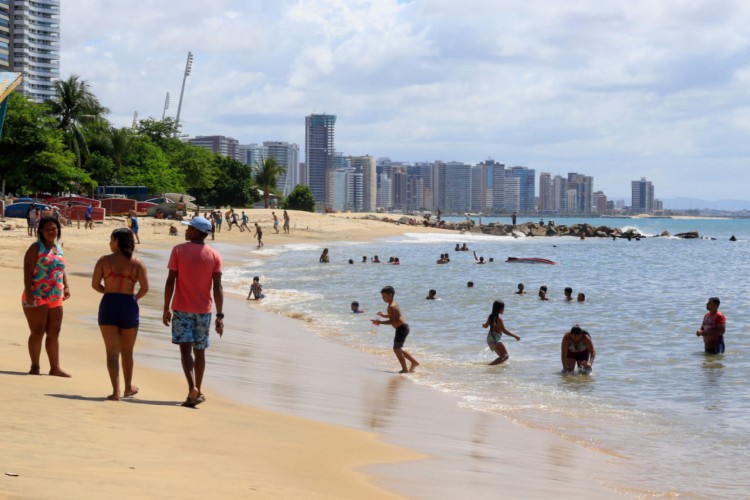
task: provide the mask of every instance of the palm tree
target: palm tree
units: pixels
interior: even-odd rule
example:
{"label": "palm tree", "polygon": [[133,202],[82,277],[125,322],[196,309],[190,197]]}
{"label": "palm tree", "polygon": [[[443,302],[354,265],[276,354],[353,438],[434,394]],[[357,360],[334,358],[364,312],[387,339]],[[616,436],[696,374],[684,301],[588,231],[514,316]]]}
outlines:
{"label": "palm tree", "polygon": [[101,105],[96,96],[91,92],[89,84],[82,80],[76,75],[72,75],[66,80],[55,81],[55,97],[47,101],[53,115],[57,117],[61,129],[65,132],[70,149],[76,154],[77,166],[81,166],[82,153],[87,154],[88,150],[82,128],[83,123],[101,119],[109,110]]}
{"label": "palm tree", "polygon": [[261,156],[261,161],[256,163],[254,177],[256,183],[263,191],[264,208],[268,208],[269,204],[270,190],[276,188],[278,177],[286,171],[274,158],[269,158],[263,159]]}

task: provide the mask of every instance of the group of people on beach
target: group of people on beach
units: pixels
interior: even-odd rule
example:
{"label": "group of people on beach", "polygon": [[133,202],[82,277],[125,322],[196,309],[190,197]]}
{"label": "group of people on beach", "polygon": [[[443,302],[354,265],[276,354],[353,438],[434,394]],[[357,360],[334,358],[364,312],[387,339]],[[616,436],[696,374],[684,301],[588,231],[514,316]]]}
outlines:
{"label": "group of people on beach", "polygon": [[[205,217],[196,217],[186,223],[185,242],[173,247],[167,266],[169,271],[165,286],[162,322],[172,328],[172,342],[180,347],[182,368],[188,384],[188,394],[182,406],[194,407],[206,400],[201,389],[205,368],[205,351],[209,346],[209,333],[214,303],[216,307],[215,330],[221,337],[224,327],[222,273],[222,261],[220,253],[204,243],[213,225]],[[133,397],[140,391],[133,383],[133,351],[140,321],[139,300],[149,292],[148,272],[144,263],[134,256],[136,237],[130,228],[117,228],[110,234],[110,253],[98,259],[93,271],[91,287],[103,295],[99,307],[98,322],[105,346],[107,368],[112,388],[108,400]],[[29,326],[28,349],[31,361],[30,374],[40,374],[41,347],[44,343],[50,365],[50,376],[71,377],[60,365],[59,340],[63,317],[63,302],[71,297],[62,249],[58,242],[62,234],[61,223],[53,217],[42,216],[38,226],[38,240],[29,247],[24,256],[24,290],[21,303]],[[120,363],[124,379],[124,391],[120,391]]]}
{"label": "group of people on beach", "polygon": [[[188,385],[188,394],[182,406],[193,407],[206,401],[201,389],[206,366],[205,351],[210,345],[209,334],[212,324],[221,338],[224,331],[222,272],[222,258],[216,250],[204,243],[216,223],[204,217],[197,216],[186,222],[185,242],[173,247],[167,265],[169,271],[165,284],[162,323],[172,329],[172,343],[179,345],[182,368]],[[148,269],[134,254],[136,238],[131,228],[117,228],[110,234],[110,253],[97,260],[92,276],[91,287],[103,295],[99,308],[98,322],[105,346],[107,371],[113,389],[107,400],[133,397],[141,390],[133,384],[133,351],[140,321],[139,300],[149,292]],[[23,264],[24,282],[22,305],[29,328],[28,350],[31,362],[29,374],[40,374],[41,349],[44,344],[50,365],[49,375],[71,377],[60,364],[59,339],[63,317],[63,302],[71,297],[62,249],[58,242],[62,234],[61,222],[52,216],[41,216],[37,229],[37,240],[25,252]],[[395,298],[395,288],[386,285],[381,291],[381,298],[387,305],[386,312],[377,311],[377,318],[370,320],[375,325],[391,325],[395,330],[393,349],[403,373],[412,373],[420,364],[403,346],[411,330]],[[596,354],[591,335],[576,324],[564,333],[561,344],[561,360],[564,372],[571,372],[577,367],[584,372],[591,370]],[[706,305],[707,312],[696,335],[703,338],[705,353],[720,354],[725,351],[724,337],[727,321],[719,309],[719,297],[710,297]],[[503,334],[520,341],[521,337],[507,329],[502,319],[506,304],[499,300],[493,302],[492,310],[481,327],[488,328],[487,345],[499,356],[489,364],[500,364],[508,360],[508,352],[502,341]],[[255,277],[248,297],[263,298],[259,277]],[[358,302],[352,302],[352,312],[361,313]],[[565,288],[565,298],[572,301],[572,289]],[[120,387],[120,364],[124,380],[124,391]],[[427,299],[434,299],[437,293],[431,289]],[[524,294],[524,285],[519,284],[517,294]],[[211,316],[215,304],[216,316]]]}

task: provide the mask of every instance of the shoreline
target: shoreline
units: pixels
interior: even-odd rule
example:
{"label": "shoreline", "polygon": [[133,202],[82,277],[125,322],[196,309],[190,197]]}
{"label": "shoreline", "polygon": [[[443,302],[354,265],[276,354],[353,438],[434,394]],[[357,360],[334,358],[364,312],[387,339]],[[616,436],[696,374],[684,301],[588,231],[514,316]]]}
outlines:
{"label": "shoreline", "polygon": [[[618,484],[617,468],[610,463],[612,458],[569,442],[550,433],[521,427],[504,417],[459,408],[457,400],[420,386],[406,377],[391,375],[387,369],[377,368],[381,363],[376,356],[356,351],[321,338],[305,329],[302,322],[280,317],[267,312],[255,310],[247,313],[249,319],[266,325],[266,334],[270,331],[277,337],[281,334],[293,336],[268,354],[254,355],[252,364],[258,362],[271,363],[266,369],[252,368],[253,388],[269,387],[273,388],[284,387],[282,394],[266,394],[265,397],[287,402],[287,406],[281,405],[282,411],[269,414],[262,410],[268,402],[261,403],[257,392],[245,398],[236,398],[235,392],[216,387],[220,372],[211,360],[218,358],[219,348],[211,348],[205,386],[208,390],[222,393],[222,397],[211,396],[209,403],[201,407],[198,413],[202,424],[209,427],[217,426],[216,419],[218,412],[223,426],[220,432],[229,447],[236,434],[250,432],[243,428],[250,422],[254,427],[278,424],[277,434],[270,433],[265,443],[261,459],[269,460],[267,453],[275,451],[280,461],[271,465],[271,471],[252,475],[256,481],[260,475],[271,489],[265,489],[266,496],[273,490],[274,496],[280,492],[276,488],[286,488],[288,493],[304,491],[305,496],[338,496],[337,488],[344,488],[339,483],[346,482],[348,487],[361,488],[360,493],[368,496],[385,497],[390,495],[382,487],[398,493],[414,496],[424,496],[426,489],[434,480],[435,470],[451,471],[457,468],[460,472],[453,483],[458,494],[461,488],[466,488],[464,469],[469,463],[482,463],[482,478],[497,476],[501,481],[510,482],[517,494],[527,494],[531,491],[562,497],[579,496],[581,480],[590,480],[596,469],[600,475],[593,487],[598,496],[616,496],[625,491],[623,485]],[[81,303],[75,307],[66,305],[67,316],[61,338],[61,350],[64,367],[73,373],[74,378],[63,382],[51,377],[28,377],[29,380],[37,379],[43,381],[47,398],[37,394],[25,394],[18,386],[28,387],[24,376],[21,384],[5,384],[3,391],[13,388],[14,394],[3,394],[12,401],[25,400],[24,405],[30,407],[22,420],[15,415],[11,427],[22,428],[24,422],[35,409],[57,415],[60,409],[55,405],[64,405],[63,410],[81,411],[79,405],[86,404],[99,406],[108,385],[104,360],[103,346],[95,324],[91,323],[99,296],[87,285],[94,259],[105,252],[109,231],[102,231],[98,228],[86,234],[86,240],[76,237],[64,238],[70,231],[64,232],[63,239],[68,242],[69,278],[75,283],[74,298],[81,298]],[[144,401],[137,398],[133,402],[144,402],[154,412],[149,412],[149,416],[137,415],[141,404],[127,406],[128,426],[135,426],[135,432],[162,444],[157,448],[174,452],[163,434],[168,433],[162,426],[157,434],[147,427],[155,421],[162,423],[159,419],[171,419],[175,414],[165,412],[189,410],[170,407],[177,404],[186,389],[182,375],[169,370],[154,371],[143,367],[137,351],[135,383],[141,387],[141,397],[150,396]],[[114,429],[109,419],[118,419],[121,411],[117,403],[106,403],[102,412],[98,407],[87,407],[83,422],[72,421],[78,416],[61,415],[66,427],[70,424],[84,435],[95,434],[91,441],[97,441],[96,445],[89,443],[84,449],[89,453],[85,456],[78,456],[82,449],[77,449],[85,438],[78,436],[70,450],[59,450],[66,455],[77,455],[68,458],[81,467],[111,454],[109,447],[114,443],[106,441]],[[287,381],[290,377],[289,366],[299,365],[295,379],[299,383],[312,376],[313,393],[328,403],[345,401],[357,408],[369,408],[370,423],[366,425],[361,413],[356,418],[360,424],[352,424],[352,416],[348,410],[338,417],[350,422],[333,422],[334,426],[318,423],[323,412],[319,401],[302,404],[302,410],[309,415],[299,422],[299,414],[288,406]],[[140,483],[136,486],[121,477],[122,471],[96,469],[96,473],[81,479],[80,469],[72,466],[67,471],[75,476],[66,489],[52,481],[45,485],[50,490],[36,490],[36,496],[54,491],[56,496],[81,496],[80,485],[91,481],[104,488],[103,481],[112,480],[109,484],[115,484],[130,496],[141,490],[153,495],[156,490]],[[354,239],[365,241],[413,230],[411,226],[378,232],[367,226],[359,232],[352,227],[360,225],[354,221],[353,224],[340,224],[349,227],[329,233],[306,227],[304,238],[290,236],[284,243],[313,242],[317,244]],[[330,359],[339,360],[341,350],[347,353],[343,356],[361,361],[349,367],[364,390],[330,394],[330,387],[341,381],[341,369]],[[313,486],[304,482],[312,479],[305,477],[302,485],[289,481],[286,461],[294,456],[294,464],[298,463],[300,453],[307,454],[306,462],[312,463],[317,473],[324,478]],[[28,336],[25,320],[21,315],[11,330],[24,333],[15,335],[16,341],[7,343],[15,348],[12,356],[6,352],[0,360],[4,366],[24,366],[19,358],[28,359],[24,347],[17,339]],[[166,235],[168,224],[164,228],[165,233],[152,241],[142,225],[143,250],[167,251],[175,244],[181,242],[182,238],[172,238]],[[20,257],[11,250],[19,245],[11,245],[10,253],[4,244],[0,249],[0,265],[20,279],[21,271],[19,267],[10,265],[15,258],[20,263]],[[296,423],[306,428],[305,432],[311,432],[316,436],[317,448],[306,433],[300,446],[302,450],[288,448],[289,434]],[[296,361],[292,355],[301,341],[312,342],[312,352],[320,354],[313,370],[305,356]],[[445,414],[448,420],[435,428],[430,428],[426,437],[415,432],[423,424],[425,415]],[[152,289],[146,299],[160,305],[160,292],[163,288],[163,280],[158,279],[159,273],[149,267]],[[233,450],[220,462],[252,459],[252,451],[259,448],[254,440],[249,446],[250,450]],[[22,440],[12,442],[12,450],[20,454],[27,453],[34,444],[41,445],[40,438],[34,439],[25,436]],[[335,448],[341,463],[333,464],[320,458],[321,453],[327,456],[332,453],[330,439],[337,443],[346,441],[342,449]],[[77,386],[80,381],[85,388],[76,390],[86,396],[67,395],[61,390],[52,387],[65,384]],[[230,481],[222,474],[215,474],[209,483],[226,483],[227,493],[236,495],[238,490],[229,486],[236,478]],[[177,467],[169,462],[171,455],[156,454],[165,460],[163,464],[149,464],[149,470],[170,473],[159,467]],[[240,296],[227,299],[232,310],[249,309]],[[16,304],[15,289],[12,285],[4,291],[9,309]],[[423,444],[439,445],[437,451],[427,460],[415,461],[425,457]],[[404,485],[401,476],[406,467],[417,479],[410,485]],[[171,364],[179,365],[179,355],[166,339]],[[117,453],[139,453],[138,446],[117,445]],[[163,400],[159,400],[151,379],[159,381],[158,386],[169,386],[169,392],[161,392]],[[34,465],[32,461],[17,469],[23,471],[23,476],[33,475]],[[430,443],[430,432],[446,434],[441,443]],[[0,488],[0,493],[21,494],[19,490],[8,489],[6,480]],[[66,361],[71,352],[76,353],[71,359],[86,368],[80,369]],[[154,334],[163,337],[168,336],[166,327],[156,328]],[[393,436],[409,435],[409,431],[415,435],[413,443]],[[173,495],[179,486],[171,483],[164,493]],[[347,219],[311,214],[314,216],[335,219],[334,226]],[[260,344],[273,344],[274,338],[266,336]],[[75,328],[85,333],[77,333],[72,341],[68,337]],[[213,450],[201,449],[197,453],[212,456]],[[97,425],[105,425],[105,431],[88,429]],[[438,483],[432,493],[440,493],[445,491]],[[497,484],[485,485],[488,491],[496,491]],[[2,375],[23,375],[16,371],[5,371]],[[357,449],[361,452],[354,457],[345,452]],[[539,472],[546,473],[547,481],[539,481]],[[32,239],[22,239],[21,245],[24,249]],[[280,442],[285,445],[283,450],[274,450]],[[11,413],[17,414],[17,405],[11,405]],[[457,463],[453,455],[458,449],[460,459]],[[144,324],[142,336],[149,336],[144,332],[150,328]],[[356,429],[369,426],[369,433]],[[390,435],[386,431],[389,426],[396,430]],[[143,337],[137,346],[137,350],[142,350]],[[500,471],[493,468],[501,463],[504,468]],[[231,239],[244,242],[234,233]],[[144,383],[144,373],[148,373],[148,383]],[[200,424],[191,431],[205,429]],[[10,464],[4,464],[5,470],[14,468]],[[341,471],[350,481],[342,481]],[[264,490],[259,489],[252,492],[262,495]],[[346,382],[353,381],[347,372]],[[214,336],[215,345],[222,342]],[[400,463],[397,467],[385,463]],[[274,354],[283,358],[273,360]],[[82,252],[74,257],[70,256],[78,251]],[[390,444],[380,443],[385,438]],[[399,484],[403,490],[392,487]],[[486,426],[488,431],[477,430]],[[229,396],[231,400],[224,400],[223,396]],[[239,241],[227,241],[232,245]],[[88,423],[82,429],[80,423]],[[151,340],[145,348],[150,349]],[[295,389],[297,395],[303,390]],[[374,398],[365,398],[374,393]],[[332,367],[321,361],[328,361]],[[154,480],[161,474],[154,474]],[[280,386],[279,380],[286,381]],[[467,462],[466,456],[473,457]],[[154,235],[158,229],[154,225]],[[569,461],[578,465],[573,467]],[[259,420],[262,424],[254,425]],[[508,466],[513,461],[516,465]],[[176,469],[175,476],[180,476]],[[210,490],[215,495],[217,490]],[[262,434],[269,430],[264,428]]]}

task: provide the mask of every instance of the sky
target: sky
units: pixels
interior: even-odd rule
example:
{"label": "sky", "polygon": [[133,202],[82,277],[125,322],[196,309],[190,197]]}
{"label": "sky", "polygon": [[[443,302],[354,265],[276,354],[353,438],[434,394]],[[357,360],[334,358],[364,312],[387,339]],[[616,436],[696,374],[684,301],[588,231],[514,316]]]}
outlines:
{"label": "sky", "polygon": [[555,175],[576,172],[594,177],[594,189],[604,191],[610,199],[630,199],[630,181],[644,177],[653,182],[656,198],[750,199],[750,3],[745,0],[529,0],[515,1],[493,0],[179,0],[63,0],[61,4],[61,78],[79,74],[110,112],[109,119],[115,126],[130,126],[137,111],[139,119],[162,116],[167,91],[171,95],[167,116],[176,115],[188,50],[195,54],[191,75],[187,78],[181,114],[182,133],[191,135],[230,135],[242,144],[281,141],[297,142],[304,162],[304,117],[314,112],[337,115],[335,149],[346,155],[388,157],[394,161],[461,161],[472,165],[490,158],[510,166],[519,165]]}

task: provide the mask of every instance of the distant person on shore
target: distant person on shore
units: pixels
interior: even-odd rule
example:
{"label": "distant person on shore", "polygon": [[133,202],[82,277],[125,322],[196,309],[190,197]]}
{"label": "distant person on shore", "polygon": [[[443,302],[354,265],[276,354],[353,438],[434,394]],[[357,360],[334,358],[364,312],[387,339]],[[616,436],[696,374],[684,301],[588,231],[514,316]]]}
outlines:
{"label": "distant person on shore", "polygon": [[265,296],[262,292],[263,288],[260,282],[259,276],[255,276],[251,285],[249,293],[246,300],[250,300],[251,296],[256,300],[259,300],[265,298]]}
{"label": "distant person on shore", "polygon": [[498,355],[497,359],[490,363],[490,365],[496,365],[505,362],[509,357],[507,350],[501,340],[503,333],[515,338],[518,341],[522,340],[519,336],[509,331],[505,328],[503,320],[500,316],[503,314],[505,305],[502,301],[494,301],[491,313],[482,327],[486,328],[490,327],[487,336],[487,343],[490,349]]}
{"label": "distant person on shore", "polygon": [[[211,229],[211,241],[215,240],[216,226],[216,220],[213,213],[212,213],[210,217]],[[207,215],[206,219],[209,220],[209,218]]]}
{"label": "distant person on shore", "polygon": [[283,218],[284,222],[283,225],[283,230],[284,234],[289,234],[290,232],[290,218],[287,212],[287,210],[284,210],[283,214]]}
{"label": "distant person on shore", "polygon": [[[149,285],[146,266],[133,255],[135,248],[135,235],[129,228],[114,229],[111,235],[109,245],[111,253],[100,258],[95,266],[92,278],[92,288],[103,295],[99,306],[98,323],[105,345],[107,368],[112,387],[112,394],[107,396],[107,400],[120,400],[119,376],[121,360],[124,383],[123,397],[127,398],[136,395],[140,389],[132,384],[133,368],[134,364],[133,353],[139,326],[139,300],[149,292]],[[138,292],[134,294],[136,282],[139,286]]]}
{"label": "distant person on shore", "polygon": [[279,221],[277,216],[273,210],[272,212],[273,224],[273,228],[275,232],[275,234],[278,234],[279,232],[278,225],[279,227]]}
{"label": "distant person on shore", "polygon": [[137,244],[141,243],[138,235],[139,231],[139,225],[137,215],[134,210],[130,210],[129,215],[130,220],[129,221],[130,230],[131,230]]}
{"label": "distant person on shore", "polygon": [[571,287],[566,287],[564,290],[564,297],[565,301],[572,301],[573,299],[572,295],[573,291]]}
{"label": "distant person on shore", "polygon": [[215,232],[221,232],[222,226],[222,215],[220,210],[216,210],[214,213],[215,227]]}
{"label": "distant person on shore", "polygon": [[240,229],[240,233],[244,231],[244,229],[239,223],[239,217],[237,213],[232,209],[232,215],[231,213],[232,221],[233,225],[234,225]]}
{"label": "distant person on shore", "polygon": [[484,257],[477,257],[476,252],[475,250],[473,253],[475,260],[477,264],[485,264]]}
{"label": "distant person on shore", "polygon": [[168,264],[169,273],[165,285],[163,315],[164,326],[172,326],[172,343],[179,344],[183,371],[188,383],[188,395],[182,406],[193,407],[204,402],[205,398],[201,391],[201,387],[206,365],[205,358],[205,350],[210,346],[209,337],[213,301],[216,305],[215,329],[221,338],[224,328],[222,274],[222,258],[216,250],[205,244],[205,240],[211,229],[211,223],[203,217],[197,217],[188,222],[182,222],[188,226],[185,233],[186,242],[173,247]]}
{"label": "distant person on shore", "polygon": [[725,334],[726,320],[724,314],[718,310],[721,300],[717,297],[712,297],[707,300],[706,308],[708,311],[704,316],[702,324],[700,329],[695,332],[697,336],[703,337],[705,352],[712,354],[721,354],[725,352],[724,335]]}
{"label": "distant person on shore", "polygon": [[517,213],[514,211],[512,214],[512,226],[514,226],[514,228],[517,224]]}
{"label": "distant person on shore", "polygon": [[590,372],[592,368],[595,356],[595,351],[593,343],[588,332],[576,325],[563,335],[561,346],[561,359],[564,373],[572,373],[575,369],[577,365],[582,372]]}
{"label": "distant person on shore", "polygon": [[541,286],[538,293],[539,300],[541,300],[545,301],[550,300],[546,297],[547,293],[547,287],[545,286]]}
{"label": "distant person on shore", "polygon": [[351,304],[351,309],[352,313],[356,314],[360,314],[365,312],[358,307],[360,307],[359,302],[355,301],[354,300]]}
{"label": "distant person on shore", "polygon": [[[394,288],[390,286],[386,286],[381,291],[381,296],[384,302],[388,305],[386,314],[378,311],[377,315],[384,318],[389,318],[385,321],[376,318],[370,321],[375,325],[389,324],[395,328],[395,334],[393,346],[393,350],[402,368],[399,373],[413,373],[419,364],[407,351],[403,350],[403,346],[410,331],[409,326],[402,314],[399,306],[395,300],[395,292]],[[406,359],[411,363],[407,370]]]}
{"label": "distant person on shore", "polygon": [[37,237],[37,232],[41,215],[39,210],[33,202],[29,207],[27,214],[27,220],[28,236],[33,237]]}
{"label": "distant person on shore", "polygon": [[577,302],[585,302],[586,298],[584,293],[583,292],[579,292],[577,295]]}
{"label": "distant person on shore", "polygon": [[514,293],[520,295],[526,294],[524,285],[523,283],[519,283],[517,286],[518,290]]}
{"label": "distant person on shore", "polygon": [[93,207],[90,203],[86,209],[85,216],[85,229],[92,229],[93,231]]}
{"label": "distant person on shore", "polygon": [[432,289],[430,289],[426,298],[426,300],[435,300],[436,298],[436,290]]}
{"label": "distant person on shore", "polygon": [[49,376],[71,377],[60,367],[59,352],[59,339],[63,317],[63,303],[70,295],[62,249],[56,242],[61,238],[61,228],[59,222],[51,218],[44,217],[39,221],[37,241],[31,244],[25,253],[23,263],[24,291],[22,297],[23,310],[29,326],[28,350],[31,362],[29,374],[40,375],[40,359],[42,344],[44,343],[50,366]]}
{"label": "distant person on shore", "polygon": [[262,241],[262,238],[263,234],[262,229],[258,222],[254,222],[255,228],[255,232],[254,236],[258,237],[257,238],[258,243],[257,247],[259,248],[265,245]]}
{"label": "distant person on shore", "polygon": [[249,218],[245,212],[246,211],[242,211],[241,214],[241,219],[242,223],[240,226],[240,230],[242,231],[246,230],[250,233],[250,229],[248,225]]}
{"label": "distant person on shore", "polygon": [[324,249],[321,254],[319,260],[320,263],[329,263],[329,253],[328,248],[324,248]]}

